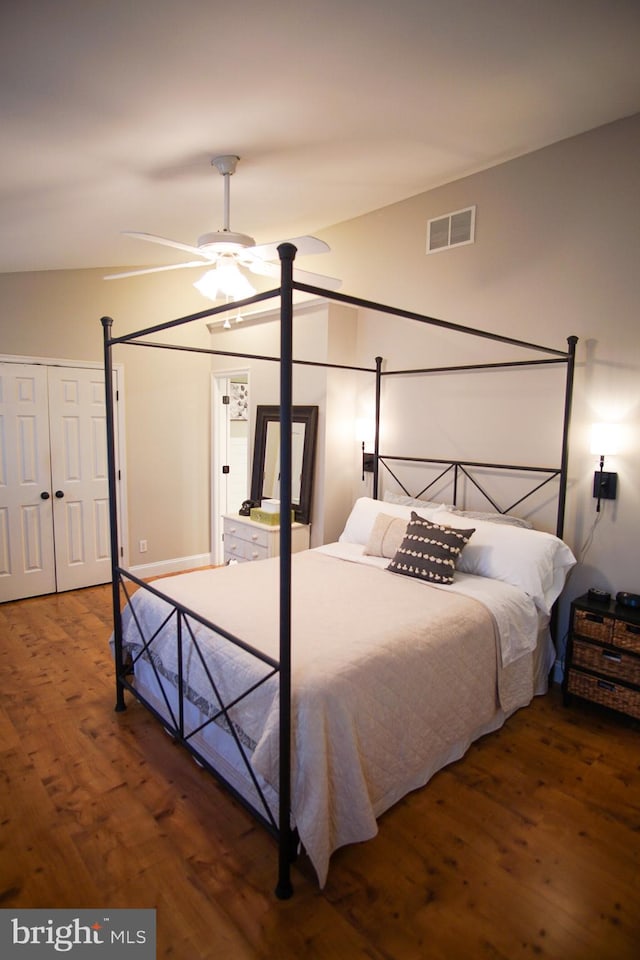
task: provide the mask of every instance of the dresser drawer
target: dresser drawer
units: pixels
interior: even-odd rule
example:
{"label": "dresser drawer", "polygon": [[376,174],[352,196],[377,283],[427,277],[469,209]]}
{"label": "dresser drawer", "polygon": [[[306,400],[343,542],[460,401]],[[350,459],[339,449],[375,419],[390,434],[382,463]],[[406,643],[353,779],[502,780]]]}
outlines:
{"label": "dresser drawer", "polygon": [[640,625],[627,623],[616,619],[613,637],[614,635],[613,643],[618,647],[640,654]]}
{"label": "dresser drawer", "polygon": [[225,544],[230,539],[246,541],[253,545],[267,549],[272,531],[267,527],[262,529],[256,525],[250,525],[225,518],[224,523],[224,530]]}
{"label": "dresser drawer", "polygon": [[640,691],[634,690],[612,681],[585,674],[578,670],[570,669],[568,675],[567,688],[568,692],[626,714],[640,720]]}
{"label": "dresser drawer", "polygon": [[612,617],[597,613],[580,610],[576,610],[575,612],[573,629],[574,633],[600,641],[602,643],[612,643],[614,621]]}
{"label": "dresser drawer", "polygon": [[267,545],[242,539],[231,534],[225,532],[224,549],[225,563],[234,558],[240,561],[251,561],[265,559],[269,556]]}
{"label": "dresser drawer", "polygon": [[589,643],[575,637],[573,645],[572,665],[605,674],[609,677],[640,685],[640,659],[626,653],[622,650],[614,650]]}
{"label": "dresser drawer", "polygon": [[[274,526],[258,523],[250,518],[226,514],[223,518],[224,557],[225,563],[235,560],[242,562],[271,558],[279,555],[280,543],[280,526]],[[310,541],[310,527],[296,522],[291,525],[291,549],[293,553],[308,549]]]}

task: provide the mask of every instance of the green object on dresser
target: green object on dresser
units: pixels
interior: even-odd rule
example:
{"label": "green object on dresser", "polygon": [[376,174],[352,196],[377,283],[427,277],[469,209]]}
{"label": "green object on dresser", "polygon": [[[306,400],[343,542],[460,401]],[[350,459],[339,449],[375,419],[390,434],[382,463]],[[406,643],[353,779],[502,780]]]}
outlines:
{"label": "green object on dresser", "polygon": [[[271,526],[278,526],[280,523],[280,513],[273,513],[262,509],[258,507],[259,508],[251,508],[250,513],[250,517],[253,521]],[[291,510],[291,520],[294,521],[295,517],[294,510]]]}

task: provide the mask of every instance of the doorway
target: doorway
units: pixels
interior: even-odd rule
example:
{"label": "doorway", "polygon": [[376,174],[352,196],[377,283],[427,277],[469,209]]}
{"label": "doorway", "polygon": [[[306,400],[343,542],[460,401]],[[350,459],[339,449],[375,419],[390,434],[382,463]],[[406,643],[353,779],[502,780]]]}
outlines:
{"label": "doorway", "polygon": [[[63,365],[52,361],[21,362],[2,359],[0,367],[0,602],[106,583],[111,579],[104,373],[98,365]],[[122,398],[121,370],[114,371],[115,397]]]}
{"label": "doorway", "polygon": [[250,455],[249,372],[245,369],[214,374],[212,378],[212,500],[211,507],[212,529],[211,537],[212,547],[212,562],[221,564],[224,553],[223,546],[223,515],[231,513],[237,514],[242,502],[249,497]]}

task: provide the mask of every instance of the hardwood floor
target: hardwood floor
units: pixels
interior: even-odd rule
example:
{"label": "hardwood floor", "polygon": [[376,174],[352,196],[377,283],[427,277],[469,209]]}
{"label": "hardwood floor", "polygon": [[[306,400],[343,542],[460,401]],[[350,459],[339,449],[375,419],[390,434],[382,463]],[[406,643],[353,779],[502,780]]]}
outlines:
{"label": "hardwood floor", "polygon": [[508,960],[531,957],[568,960],[635,960],[640,952],[640,819],[639,724],[629,725],[586,705],[563,709],[557,689],[510,719],[502,730],[473,745],[464,759],[438,774],[426,788],[406,798],[382,818],[377,838],[334,854],[326,888],[320,891],[304,859],[294,868],[295,897],[282,903],[273,896],[277,850],[265,831],[172,741],[138,703],[117,715],[108,640],[110,631],[109,588],[100,588],[0,605],[0,660],[4,685],[0,707],[2,790],[0,796],[0,907],[157,907],[158,957],[182,960],[244,960],[249,958],[331,960],[361,957],[371,960]]}

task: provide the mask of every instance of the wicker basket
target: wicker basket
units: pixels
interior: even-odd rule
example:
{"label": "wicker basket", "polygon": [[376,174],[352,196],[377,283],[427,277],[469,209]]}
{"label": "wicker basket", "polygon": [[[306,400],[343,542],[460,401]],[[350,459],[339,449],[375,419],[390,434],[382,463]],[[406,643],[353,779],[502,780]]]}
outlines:
{"label": "wicker basket", "polygon": [[615,645],[640,654],[640,626],[616,620],[614,631],[614,641]]}
{"label": "wicker basket", "polygon": [[578,667],[582,667],[618,679],[625,680],[629,683],[640,685],[640,658],[628,655],[622,651],[596,645],[574,638],[572,664]]}
{"label": "wicker basket", "polygon": [[592,638],[602,643],[612,643],[612,638],[614,621],[612,617],[606,617],[600,614],[580,610],[576,610],[574,620],[574,632],[582,636]]}
{"label": "wicker basket", "polygon": [[640,720],[640,692],[616,683],[570,669],[568,680],[568,692],[624,713]]}

